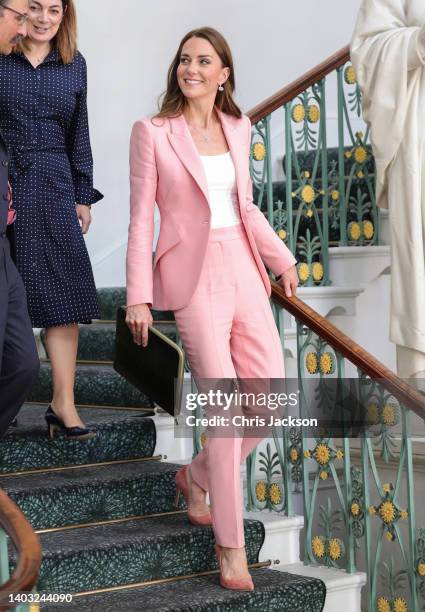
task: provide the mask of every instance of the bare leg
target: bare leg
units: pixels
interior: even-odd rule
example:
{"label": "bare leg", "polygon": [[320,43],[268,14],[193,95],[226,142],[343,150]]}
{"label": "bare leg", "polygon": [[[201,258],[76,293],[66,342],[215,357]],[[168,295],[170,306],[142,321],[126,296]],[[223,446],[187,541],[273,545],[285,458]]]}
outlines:
{"label": "bare leg", "polygon": [[62,419],[66,427],[84,427],[84,423],[81,420],[75,408],[74,395],[74,389],[79,329],[77,324],[66,326],[53,327],[46,329],[46,339],[47,351],[51,362],[53,381],[53,396],[51,404],[54,411],[58,417]]}

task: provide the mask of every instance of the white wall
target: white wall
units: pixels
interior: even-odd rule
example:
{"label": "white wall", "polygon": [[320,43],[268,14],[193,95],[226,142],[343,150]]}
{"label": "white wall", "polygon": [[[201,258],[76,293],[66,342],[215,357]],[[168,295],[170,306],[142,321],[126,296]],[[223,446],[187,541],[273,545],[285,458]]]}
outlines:
{"label": "white wall", "polygon": [[288,0],[216,0],[201,4],[196,0],[76,0],[79,20],[79,45],[88,62],[89,80],[89,111],[95,168],[95,184],[105,195],[105,199],[93,208],[94,221],[87,239],[98,286],[124,285],[124,262],[128,215],[128,144],[131,127],[135,120],[156,110],[156,99],[164,89],[167,69],[182,36],[190,29],[204,25],[216,27],[226,36],[233,50],[237,83],[237,99],[245,112],[349,42],[360,0],[345,2],[338,0],[305,0],[301,3]]}

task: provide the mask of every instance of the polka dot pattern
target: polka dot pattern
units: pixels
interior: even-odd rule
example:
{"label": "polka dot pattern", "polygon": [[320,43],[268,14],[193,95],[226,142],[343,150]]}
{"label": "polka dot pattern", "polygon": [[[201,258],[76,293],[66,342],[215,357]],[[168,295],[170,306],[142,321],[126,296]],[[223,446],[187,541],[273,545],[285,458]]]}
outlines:
{"label": "polka dot pattern", "polygon": [[36,69],[22,54],[0,57],[0,129],[10,154],[10,177],[13,193],[13,205],[17,212],[15,226],[17,245],[17,265],[26,286],[30,316],[34,327],[47,327],[79,323],[89,323],[92,319],[101,317],[91,265],[76,211],[76,203],[88,205],[97,202],[103,197],[93,186],[93,164],[90,144],[86,101],[87,87],[86,62],[79,52],[71,64],[63,65],[57,50],[53,50]]}

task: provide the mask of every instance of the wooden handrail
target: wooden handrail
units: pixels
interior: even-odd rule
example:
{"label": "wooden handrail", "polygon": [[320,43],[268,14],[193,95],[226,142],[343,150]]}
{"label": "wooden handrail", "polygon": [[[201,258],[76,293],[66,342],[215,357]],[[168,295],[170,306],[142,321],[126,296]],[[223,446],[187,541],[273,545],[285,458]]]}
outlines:
{"label": "wooden handrail", "polygon": [[2,490],[0,490],[0,526],[8,535],[11,539],[18,553],[18,563],[10,579],[4,584],[0,586],[0,610],[3,611],[14,609],[17,604],[8,604],[8,599],[10,594],[26,593],[31,592],[37,582],[41,563],[41,547],[38,537],[22,512]]}
{"label": "wooden handrail", "polygon": [[350,60],[350,48],[347,46],[337,52],[293,82],[262,102],[257,105],[247,113],[253,125],[270,114],[275,110],[294,99],[298,95]]}
{"label": "wooden handrail", "polygon": [[371,378],[377,380],[405,406],[417,414],[420,418],[425,419],[425,396],[398,377],[395,373],[385,366],[326,319],[311,308],[296,296],[290,298],[286,297],[283,289],[277,282],[272,282],[272,299],[278,304],[319,336],[343,356],[359,368]]}

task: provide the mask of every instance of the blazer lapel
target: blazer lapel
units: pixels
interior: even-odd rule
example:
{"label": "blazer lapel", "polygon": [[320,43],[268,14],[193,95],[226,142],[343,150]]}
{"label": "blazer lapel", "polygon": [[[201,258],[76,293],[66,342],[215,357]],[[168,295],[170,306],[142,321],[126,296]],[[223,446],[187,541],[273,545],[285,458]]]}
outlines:
{"label": "blazer lapel", "polygon": [[187,170],[192,176],[205,196],[208,203],[209,201],[209,196],[207,182],[203,166],[198,152],[192,138],[183,115],[169,119],[173,130],[168,135],[169,141],[175,152]]}
{"label": "blazer lapel", "polygon": [[248,178],[247,173],[249,170],[249,161],[240,135],[236,129],[236,122],[235,118],[224,113],[217,108],[215,109],[221,121],[224,134],[228,144],[235,169],[238,194],[240,203],[244,202],[246,195],[246,190]]}
{"label": "blazer lapel", "polygon": [[[209,203],[208,187],[204,170],[200,157],[190,133],[183,115],[178,116],[170,119],[171,127],[172,131],[168,135],[169,141],[175,152],[187,170],[194,179],[203,193],[208,203]],[[222,125],[223,131],[227,141],[235,169],[238,194],[240,203],[244,202],[248,178],[247,173],[249,170],[249,162],[241,136],[236,129],[236,122],[234,118],[225,114],[216,108],[217,113]]]}

